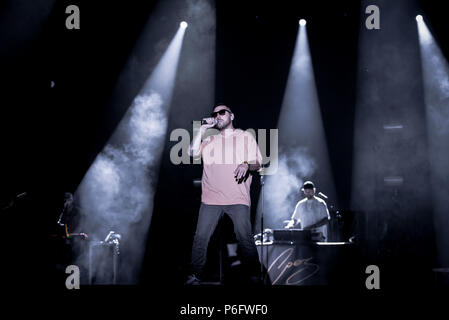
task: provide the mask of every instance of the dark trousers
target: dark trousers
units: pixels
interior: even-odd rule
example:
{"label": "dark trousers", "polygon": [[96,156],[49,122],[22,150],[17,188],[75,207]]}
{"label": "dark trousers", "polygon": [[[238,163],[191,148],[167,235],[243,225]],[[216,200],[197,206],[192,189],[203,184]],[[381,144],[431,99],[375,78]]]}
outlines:
{"label": "dark trousers", "polygon": [[234,226],[234,230],[242,253],[243,262],[247,267],[250,274],[257,275],[260,268],[257,251],[253,237],[250,219],[250,210],[249,206],[240,204],[234,205],[209,205],[201,203],[196,231],[194,238],[191,259],[191,272],[198,277],[202,276],[204,267],[206,260],[209,241],[220,219],[225,212],[231,218]]}

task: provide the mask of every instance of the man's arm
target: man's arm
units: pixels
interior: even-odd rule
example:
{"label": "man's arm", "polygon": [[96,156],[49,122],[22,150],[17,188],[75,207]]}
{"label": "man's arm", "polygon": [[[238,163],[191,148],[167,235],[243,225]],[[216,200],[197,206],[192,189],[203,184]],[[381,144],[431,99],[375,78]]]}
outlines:
{"label": "man's arm", "polygon": [[250,134],[251,139],[249,149],[250,155],[251,155],[249,163],[248,162],[249,171],[258,171],[261,169],[262,161],[262,156],[256,140],[252,134]]}
{"label": "man's arm", "polygon": [[248,170],[251,171],[258,171],[261,167],[261,166],[257,161],[255,164],[247,163],[248,165]]}
{"label": "man's arm", "polygon": [[248,149],[249,161],[245,161],[236,168],[234,172],[235,178],[239,181],[245,178],[248,172],[260,171],[262,161],[262,157],[256,141],[253,136],[249,133],[249,145]]}
{"label": "man's arm", "polygon": [[246,161],[245,162],[241,164],[238,166],[237,167],[234,172],[235,178],[240,181],[241,180],[243,180],[246,176],[248,172],[252,171],[256,171],[260,169],[260,165],[259,163],[251,164]]}
{"label": "man's arm", "polygon": [[320,227],[327,224],[330,219],[330,215],[325,202],[321,202],[321,209],[319,209],[324,211],[322,215],[324,217],[314,224],[307,227],[307,229],[311,229]]}
{"label": "man's arm", "polygon": [[293,228],[298,225],[299,222],[300,224],[300,219],[297,219],[295,218],[297,209],[298,209],[299,203],[296,204],[295,209],[291,217],[289,223],[284,227],[288,229]]}
{"label": "man's arm", "polygon": [[194,137],[189,147],[189,155],[195,158],[199,157],[201,153],[201,144],[202,138],[208,128],[212,128],[215,124],[215,120],[212,118],[209,118],[205,119],[207,122],[207,124],[201,125],[200,129],[199,130]]}
{"label": "man's arm", "polygon": [[200,154],[201,143],[202,137],[205,131],[202,126],[200,129],[194,137],[189,147],[189,155],[193,157],[198,157]]}
{"label": "man's arm", "polygon": [[292,218],[285,227],[287,229],[293,228],[298,226],[300,224],[300,220],[293,218]]}
{"label": "man's arm", "polygon": [[317,228],[326,224],[327,224],[328,220],[328,217],[325,217],[323,218],[314,224],[311,225],[306,227],[305,229],[304,227],[304,230],[308,230],[310,229]]}

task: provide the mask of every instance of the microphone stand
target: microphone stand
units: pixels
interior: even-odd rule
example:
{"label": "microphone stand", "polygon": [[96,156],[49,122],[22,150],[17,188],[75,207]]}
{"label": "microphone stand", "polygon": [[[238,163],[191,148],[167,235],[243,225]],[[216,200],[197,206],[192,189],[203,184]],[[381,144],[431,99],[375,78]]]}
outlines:
{"label": "microphone stand", "polygon": [[[336,227],[334,226],[335,222],[333,218],[334,212],[334,206],[333,204],[329,204],[328,209],[331,219],[330,221],[327,221],[327,226],[328,228],[327,233],[327,237],[326,241],[330,242],[329,241],[330,238],[333,241],[340,241],[340,237],[338,237],[338,240],[336,240],[337,236],[336,238],[335,231]],[[328,196],[322,193],[323,192],[318,192],[317,195],[321,198],[325,200],[325,201],[328,200]],[[336,211],[335,218],[338,219],[338,215],[339,215],[338,211]]]}
{"label": "microphone stand", "polygon": [[260,176],[261,190],[262,197],[261,206],[261,271],[262,283],[265,284],[266,275],[265,274],[265,269],[263,264],[264,260],[264,186],[265,180],[264,176],[261,172]]}

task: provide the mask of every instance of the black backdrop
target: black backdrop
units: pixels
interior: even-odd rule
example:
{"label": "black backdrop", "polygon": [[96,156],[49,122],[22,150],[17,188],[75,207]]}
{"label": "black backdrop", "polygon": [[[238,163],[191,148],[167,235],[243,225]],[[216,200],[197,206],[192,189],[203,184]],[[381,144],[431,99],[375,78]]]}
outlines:
{"label": "black backdrop", "polygon": [[[66,6],[73,2],[57,1],[37,36],[30,40],[13,33],[24,29],[40,8],[29,12],[27,17],[17,17],[19,27],[13,29],[2,23],[2,52],[0,82],[2,97],[1,119],[2,155],[1,177],[2,203],[7,203],[12,196],[24,192],[28,193],[27,202],[6,217],[7,228],[15,240],[10,248],[17,260],[8,261],[13,267],[26,256],[38,259],[46,247],[34,241],[34,235],[52,234],[62,203],[62,196],[65,191],[74,191],[97,154],[102,148],[139,89],[137,85],[124,92],[122,108],[109,109],[108,98],[142,28],[155,5],[155,1],[100,2],[74,1],[82,7],[83,21],[82,30],[71,32],[64,28]],[[348,0],[331,3],[299,1],[295,2],[217,1],[216,68],[215,99],[230,104],[238,117],[238,126],[244,128],[275,128],[296,38],[298,18],[304,17],[311,22],[308,33],[317,87],[331,163],[340,204],[343,209],[350,206],[358,33],[360,26],[360,3]],[[142,278],[143,283],[172,280],[179,283],[189,256],[199,202],[199,190],[192,187],[192,179],[201,177],[201,169],[197,167],[174,166],[167,160],[171,144],[167,139],[161,165]],[[449,51],[444,13],[436,2],[424,2],[419,4],[430,19],[432,30],[445,55]],[[260,186],[256,178],[252,192],[253,204],[257,202]],[[8,7],[3,5],[0,9],[8,15]],[[170,121],[168,130],[174,128]]]}

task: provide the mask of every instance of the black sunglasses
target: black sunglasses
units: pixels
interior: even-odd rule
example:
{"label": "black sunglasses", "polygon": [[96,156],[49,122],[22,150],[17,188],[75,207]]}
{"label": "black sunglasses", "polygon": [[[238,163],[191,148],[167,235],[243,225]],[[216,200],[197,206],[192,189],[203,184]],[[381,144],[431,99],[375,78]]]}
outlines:
{"label": "black sunglasses", "polygon": [[211,113],[211,116],[215,118],[217,115],[218,114],[223,115],[227,112],[231,113],[230,112],[230,111],[225,109],[221,109],[223,110],[220,110],[216,112]]}

